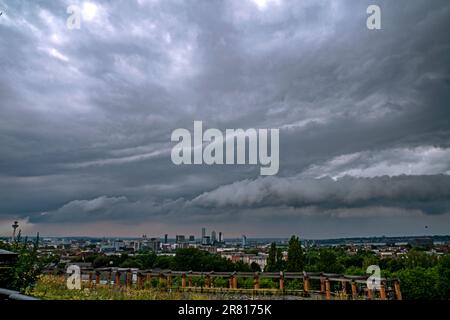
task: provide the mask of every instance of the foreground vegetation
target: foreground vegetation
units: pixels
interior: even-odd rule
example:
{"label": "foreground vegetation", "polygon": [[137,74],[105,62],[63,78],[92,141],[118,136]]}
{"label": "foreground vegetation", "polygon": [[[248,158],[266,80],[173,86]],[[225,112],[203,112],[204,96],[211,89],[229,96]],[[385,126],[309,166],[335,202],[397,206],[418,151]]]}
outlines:
{"label": "foreground vegetation", "polygon": [[204,300],[209,298],[205,295],[187,293],[166,291],[155,288],[147,288],[140,290],[122,287],[120,288],[104,285],[98,285],[94,288],[90,288],[86,287],[81,290],[68,290],[66,284],[64,277],[51,275],[41,275],[35,285],[27,289],[26,293],[41,299],[50,300],[182,300]]}
{"label": "foreground vegetation", "polygon": [[[350,253],[342,248],[313,248],[303,249],[297,237],[292,237],[287,247],[278,247],[274,244],[271,245],[265,271],[316,272],[336,273],[350,275],[366,275],[366,268],[371,265],[379,265],[384,277],[400,279],[403,298],[410,300],[450,300],[450,255],[437,255],[418,248],[410,248],[407,254],[396,257],[387,257],[381,258],[371,251],[361,250],[355,253]],[[0,248],[17,252],[19,256],[17,263],[11,268],[0,273],[0,286],[31,293],[39,297],[65,299],[176,299],[181,298],[188,299],[197,297],[179,297],[180,293],[166,292],[157,287],[161,285],[156,279],[147,286],[146,290],[114,289],[107,287],[99,287],[95,290],[71,291],[65,289],[65,285],[59,277],[55,279],[46,276],[38,277],[46,264],[59,261],[59,257],[39,257],[37,253],[37,241],[30,244],[25,241],[19,241],[12,245],[0,244]],[[158,256],[151,252],[141,252],[137,255],[105,256],[100,254],[84,257],[83,261],[92,263],[95,268],[104,267],[120,267],[146,269],[161,269],[207,271],[262,271],[257,264],[235,263],[218,255],[192,248],[178,250],[174,256]],[[278,282],[270,279],[261,279],[261,288],[277,288]],[[243,288],[253,288],[253,279],[239,279],[238,287]],[[285,283],[286,289],[301,289],[301,282],[292,280]],[[227,287],[227,279],[215,278],[214,287]],[[204,279],[200,277],[193,279],[196,286],[203,286]],[[180,286],[180,279],[174,278],[173,283],[175,287]],[[65,265],[60,265],[60,273],[65,273]],[[287,260],[283,258],[283,250],[288,252]]]}

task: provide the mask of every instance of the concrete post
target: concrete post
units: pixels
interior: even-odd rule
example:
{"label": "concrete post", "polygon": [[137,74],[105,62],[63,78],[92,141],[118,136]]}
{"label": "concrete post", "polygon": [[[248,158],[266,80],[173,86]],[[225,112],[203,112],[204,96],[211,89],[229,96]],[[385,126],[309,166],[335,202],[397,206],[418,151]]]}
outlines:
{"label": "concrete post", "polygon": [[284,276],[283,272],[280,272],[279,284],[279,288],[280,290],[284,290]]}
{"label": "concrete post", "polygon": [[325,279],[321,277],[320,280],[320,293],[323,294],[325,293]]}
{"label": "concrete post", "polygon": [[120,272],[118,271],[116,271],[115,276],[115,283],[114,281],[115,286],[120,287]]}
{"label": "concrete post", "polygon": [[328,300],[332,299],[331,298],[330,282],[328,278],[325,281],[326,298]]}
{"label": "concrete post", "polygon": [[126,273],[126,286],[129,288],[131,288],[132,280],[132,274],[130,270],[129,269]]}
{"label": "concrete post", "polygon": [[402,296],[400,288],[400,281],[398,280],[394,280],[394,285],[395,295],[397,300],[402,300]]}
{"label": "concrete post", "polygon": [[90,271],[89,273],[88,280],[89,278],[89,283],[88,287],[92,287],[93,285],[93,271]]}
{"label": "concrete post", "polygon": [[151,288],[152,286],[152,282],[151,284],[152,279],[152,275],[151,273],[147,273],[146,278],[146,282],[147,282],[149,287]]}
{"label": "concrete post", "polygon": [[189,274],[188,281],[188,286],[191,287],[193,286],[192,275],[193,274]]}
{"label": "concrete post", "polygon": [[380,300],[386,300],[386,296],[385,285],[384,283],[381,283],[380,288]]}
{"label": "concrete post", "polygon": [[182,288],[185,288],[186,286],[186,275],[184,272],[182,275]]}
{"label": "concrete post", "polygon": [[367,288],[367,298],[368,300],[372,300],[373,298],[373,290],[369,288]]}
{"label": "concrete post", "polygon": [[342,292],[345,296],[347,293],[347,282],[345,281],[341,281],[342,288]]}
{"label": "concrete post", "polygon": [[358,296],[358,292],[356,282],[353,281],[351,284],[352,293],[352,297],[355,301],[356,300]]}
{"label": "concrete post", "polygon": [[172,287],[172,275],[169,273],[167,276],[167,287],[170,288]]}
{"label": "concrete post", "polygon": [[256,290],[260,289],[259,273],[257,271],[254,276],[254,289]]}
{"label": "concrete post", "polygon": [[310,285],[310,281],[308,276],[304,276],[303,280],[304,292],[307,293],[309,292]]}
{"label": "concrete post", "polygon": [[137,289],[141,290],[143,287],[143,277],[142,273],[138,272],[137,275]]}

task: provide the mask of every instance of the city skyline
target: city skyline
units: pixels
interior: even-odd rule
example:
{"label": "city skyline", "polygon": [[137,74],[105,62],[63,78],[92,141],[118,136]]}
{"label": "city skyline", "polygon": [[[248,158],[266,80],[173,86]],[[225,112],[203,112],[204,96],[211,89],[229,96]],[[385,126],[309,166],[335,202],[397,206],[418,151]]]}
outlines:
{"label": "city skyline", "polygon": [[[450,234],[450,85],[448,39],[450,2],[443,0],[376,1],[381,9],[381,30],[367,29],[367,8],[373,1],[289,0],[197,1],[41,1],[15,2],[0,0],[0,113],[0,236],[10,236],[12,222],[17,220],[24,235],[119,236],[197,234],[202,226],[230,237],[277,237],[295,234],[310,239],[363,236]],[[276,176],[260,176],[259,165],[175,165],[171,160],[171,133],[178,128],[191,128],[195,121],[202,121],[203,128],[279,129],[279,170]],[[66,27],[68,5],[80,6],[82,18],[79,30]]]}

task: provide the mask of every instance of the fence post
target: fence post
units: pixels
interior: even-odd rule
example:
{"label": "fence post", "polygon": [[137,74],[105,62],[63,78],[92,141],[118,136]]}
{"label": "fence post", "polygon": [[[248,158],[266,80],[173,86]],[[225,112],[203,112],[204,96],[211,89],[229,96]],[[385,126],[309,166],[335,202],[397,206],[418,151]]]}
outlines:
{"label": "fence post", "polygon": [[395,281],[394,279],[394,285],[395,295],[397,300],[402,300],[402,296],[400,288],[400,282],[397,278]]}
{"label": "fence post", "polygon": [[127,270],[126,273],[126,286],[129,288],[131,288],[132,282],[132,274],[131,270]]}
{"label": "fence post", "polygon": [[309,293],[310,283],[309,277],[304,275],[303,280],[304,293],[305,292],[307,294]]}
{"label": "fence post", "polygon": [[100,279],[101,273],[98,271],[96,271],[96,275],[95,280],[96,285],[99,285],[100,283]]}
{"label": "fence post", "polygon": [[255,272],[254,279],[254,289],[256,290],[260,289],[259,273],[257,272]]}
{"label": "fence post", "polygon": [[111,269],[108,271],[107,278],[108,285],[111,285],[112,281],[112,271]]}
{"label": "fence post", "polygon": [[358,295],[356,282],[354,281],[352,281],[351,285],[352,293],[352,297],[355,301],[356,300]]}
{"label": "fence post", "polygon": [[321,275],[320,280],[320,293],[323,294],[325,293],[325,280]]}
{"label": "fence post", "polygon": [[171,288],[172,284],[172,276],[170,270],[167,276],[167,287],[170,288]]}
{"label": "fence post", "polygon": [[119,271],[117,270],[115,274],[115,286],[120,287],[120,275],[121,275]]}
{"label": "fence post", "polygon": [[190,271],[188,279],[188,286],[191,287],[193,286],[192,275],[192,271]]}
{"label": "fence post", "polygon": [[89,274],[88,279],[89,283],[88,287],[92,287],[93,285],[93,271],[90,271]]}
{"label": "fence post", "polygon": [[373,300],[373,296],[374,290],[375,289],[367,287],[367,299],[369,300]]}
{"label": "fence post", "polygon": [[152,273],[151,269],[150,272],[146,274],[146,282],[148,283],[148,287],[151,288],[152,288],[152,276],[151,271]]}
{"label": "fence post", "polygon": [[279,288],[280,290],[284,290],[284,275],[282,271],[280,273],[279,284]]}
{"label": "fence post", "polygon": [[325,281],[326,298],[326,300],[330,300],[331,298],[330,286],[330,282],[328,278],[326,278]]}
{"label": "fence post", "polygon": [[184,272],[182,275],[182,288],[185,288],[186,286],[186,275]]}
{"label": "fence post", "polygon": [[137,272],[137,289],[141,290],[143,286],[143,276],[141,272]]}
{"label": "fence post", "polygon": [[380,286],[380,300],[386,300],[386,297],[385,284],[382,282]]}
{"label": "fence post", "polygon": [[347,295],[347,282],[345,281],[341,281],[342,289],[342,293],[345,295]]}

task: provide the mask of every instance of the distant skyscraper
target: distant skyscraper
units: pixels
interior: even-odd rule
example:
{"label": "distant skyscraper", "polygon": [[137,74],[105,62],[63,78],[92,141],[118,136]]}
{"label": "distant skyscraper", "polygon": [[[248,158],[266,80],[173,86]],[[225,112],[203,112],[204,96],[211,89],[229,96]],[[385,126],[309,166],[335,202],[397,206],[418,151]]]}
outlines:
{"label": "distant skyscraper", "polygon": [[185,241],[185,236],[183,235],[176,235],[176,243],[184,243]]}
{"label": "distant skyscraper", "polygon": [[247,244],[247,237],[244,235],[242,235],[242,247],[245,247]]}
{"label": "distant skyscraper", "polygon": [[211,242],[213,245],[216,241],[217,243],[216,232],[214,230],[211,232]]}
{"label": "distant skyscraper", "polygon": [[166,243],[167,245],[168,241],[168,234],[165,234],[164,239],[164,243]]}
{"label": "distant skyscraper", "polygon": [[203,239],[206,235],[206,229],[204,226],[202,229],[202,236],[201,234],[202,238]]}
{"label": "distant skyscraper", "polygon": [[219,243],[221,243],[223,242],[222,233],[222,232],[219,232],[219,241],[218,239]]}

